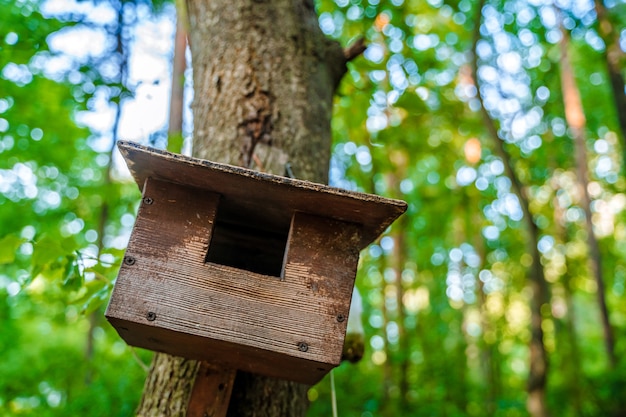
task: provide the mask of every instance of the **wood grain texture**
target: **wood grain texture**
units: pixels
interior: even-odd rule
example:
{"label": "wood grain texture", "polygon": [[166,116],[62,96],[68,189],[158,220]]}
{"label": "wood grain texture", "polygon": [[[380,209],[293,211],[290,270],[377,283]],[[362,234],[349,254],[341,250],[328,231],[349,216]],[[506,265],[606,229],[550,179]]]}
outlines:
{"label": "wood grain texture", "polygon": [[233,223],[249,223],[270,231],[287,233],[293,213],[297,211],[363,225],[361,238],[358,244],[358,249],[364,248],[383,232],[396,218],[406,211],[407,205],[404,201],[385,198],[375,195],[350,191],[311,182],[263,173],[239,167],[193,158],[139,145],[131,142],[119,141],[118,146],[133,176],[141,189],[148,177],[176,183],[213,192],[222,196],[221,211],[223,220]]}
{"label": "wood grain texture", "polygon": [[213,193],[148,178],[144,190],[144,197],[125,257],[134,261],[122,264],[106,315],[122,337],[130,344],[183,357],[208,360],[239,369],[307,383],[316,383],[333,367],[340,363],[352,290],[357,268],[361,226],[299,212],[294,214],[287,241],[281,278],[205,261],[211,238],[213,225],[224,199]]}
{"label": "wood grain texture", "polygon": [[220,367],[204,361],[200,364],[188,404],[186,417],[226,417],[236,374],[236,370]]}

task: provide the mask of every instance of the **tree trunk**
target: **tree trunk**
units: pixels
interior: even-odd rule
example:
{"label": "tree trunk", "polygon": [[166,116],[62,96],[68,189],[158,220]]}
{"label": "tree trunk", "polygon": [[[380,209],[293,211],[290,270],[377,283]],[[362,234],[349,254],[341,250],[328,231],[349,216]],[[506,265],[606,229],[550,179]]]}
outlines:
{"label": "tree trunk", "polygon": [[529,372],[527,384],[527,407],[529,414],[533,417],[546,417],[550,415],[547,407],[546,396],[546,389],[548,369],[548,355],[544,344],[542,306],[549,302],[549,289],[541,263],[541,258],[537,245],[539,238],[539,229],[535,223],[529,208],[530,203],[522,183],[515,172],[513,162],[500,137],[496,125],[484,105],[480,92],[480,83],[478,77],[478,62],[476,47],[480,37],[480,27],[484,0],[480,0],[477,4],[473,44],[473,75],[478,92],[477,97],[481,104],[480,108],[488,133],[493,139],[495,153],[503,162],[506,176],[511,180],[512,190],[518,198],[523,214],[523,218],[528,234],[526,251],[531,257],[531,264],[527,271],[527,278],[532,295],[530,304],[531,320],[531,332],[529,366]]}
{"label": "tree trunk", "polygon": [[[563,319],[565,329],[562,331],[567,334],[563,338],[562,347],[556,346],[555,351],[564,352],[563,357],[564,365],[560,369],[566,376],[567,383],[566,386],[568,398],[571,398],[572,407],[576,416],[583,416],[582,400],[584,388],[581,385],[582,375],[581,371],[584,357],[580,354],[576,329],[576,324],[577,318],[575,314],[575,308],[573,296],[574,290],[572,283],[572,276],[571,272],[573,269],[569,258],[565,252],[565,272],[561,277],[561,281],[563,288],[563,297],[566,308],[566,313]],[[552,187],[555,191],[552,205],[554,208],[554,223],[556,227],[556,235],[563,244],[569,240],[565,216],[565,209],[561,204],[557,196],[558,191],[562,189],[557,177],[553,177],[552,181]],[[551,165],[556,165],[555,161]]]}
{"label": "tree trunk", "polygon": [[[345,70],[345,59],[340,46],[324,37],[320,30],[312,1],[214,0],[188,0],[188,8],[195,95],[193,107],[194,121],[194,156],[280,175],[291,172],[299,178],[322,183],[327,181],[331,142],[330,123],[333,92]],[[250,374],[238,373],[235,381],[228,416],[303,416],[307,408],[307,386]],[[197,363],[159,354],[148,378],[138,415],[153,416],[184,416],[197,368]],[[168,384],[150,383],[154,380]]]}
{"label": "tree trunk", "polygon": [[580,203],[585,213],[585,227],[589,252],[588,261],[590,271],[596,283],[596,289],[603,330],[605,348],[610,366],[615,367],[617,361],[614,350],[614,339],[609,317],[605,294],[605,290],[601,256],[599,245],[594,233],[593,226],[590,196],[588,190],[589,180],[585,130],[586,122],[579,91],[568,56],[569,35],[563,28],[562,32],[560,65],[561,73],[561,79],[565,114],[567,123],[571,130],[575,145],[575,160],[576,172],[581,198]]}
{"label": "tree trunk", "polygon": [[137,416],[147,417],[158,416],[185,416],[189,397],[192,389],[194,380],[199,367],[199,362],[157,353],[154,357],[144,387],[143,395],[137,411]]}
{"label": "tree trunk", "polygon": [[[488,340],[486,335],[496,331],[497,326],[492,320],[488,312],[486,304],[487,300],[487,294],[485,291],[483,279],[476,279],[477,287],[476,291],[477,299],[477,305],[480,315],[480,321],[482,329],[482,335],[477,344],[480,351],[480,368],[485,387],[483,413],[484,417],[490,417],[495,414],[499,392],[499,380],[497,373],[499,362],[495,356],[495,344]],[[468,213],[466,228],[466,235],[472,238],[472,243],[481,261],[477,269],[481,270],[484,268],[487,257],[485,246],[485,242],[480,230],[483,220],[479,212]],[[464,201],[467,207],[479,207],[479,203],[475,199],[470,197],[468,201]]]}
{"label": "tree trunk", "polygon": [[320,30],[312,1],[294,1],[225,0],[221,1],[189,0],[190,30],[196,97],[193,104],[194,120],[194,156],[239,165],[281,175],[285,174],[285,165],[289,163],[296,177],[322,183],[327,182],[330,153],[330,122],[333,92],[345,70],[345,60],[340,47],[323,36]]}
{"label": "tree trunk", "polygon": [[626,58],[626,53],[621,49],[619,40],[620,36],[618,27],[611,20],[609,14],[604,5],[602,0],[594,0],[595,10],[597,14],[598,26],[598,32],[605,44],[605,49],[604,56],[607,67],[607,71],[612,89],[612,93],[614,101],[622,139],[622,148],[623,160],[622,167],[626,166],[626,98],[625,81],[621,71],[624,65]]}
{"label": "tree trunk", "polygon": [[[410,344],[405,326],[406,318],[406,313],[403,299],[405,294],[402,276],[406,261],[407,245],[405,234],[408,216],[402,216],[390,235],[393,239],[393,249],[389,256],[388,267],[394,271],[395,281],[386,287],[395,287],[396,306],[395,321],[398,327],[398,347],[397,362],[398,372],[399,410],[406,413],[409,409],[408,397],[409,387],[408,375],[410,360]],[[406,177],[406,166],[409,160],[408,155],[401,151],[394,151],[393,155],[390,155],[390,160],[395,167],[394,171],[386,175],[387,186],[394,198],[401,198],[399,190],[399,183],[401,179]],[[386,363],[390,367],[389,372],[392,376],[394,371],[391,367],[394,362],[391,356],[388,356]],[[392,355],[392,351],[388,348],[388,355]]]}
{"label": "tree trunk", "polygon": [[168,125],[168,137],[177,136],[182,140],[183,122],[184,98],[184,74],[186,66],[187,28],[187,23],[186,4],[181,0],[176,0],[176,7],[177,16],[176,23],[176,31],[174,37],[174,49],[172,61],[172,82],[170,98],[169,120]]}

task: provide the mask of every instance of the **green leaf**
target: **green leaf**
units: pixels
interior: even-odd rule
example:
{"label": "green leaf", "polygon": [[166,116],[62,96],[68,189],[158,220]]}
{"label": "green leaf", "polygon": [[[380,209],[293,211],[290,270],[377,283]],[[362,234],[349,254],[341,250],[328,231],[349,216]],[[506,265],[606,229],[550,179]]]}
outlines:
{"label": "green leaf", "polygon": [[428,109],[425,102],[418,96],[414,93],[410,92],[406,92],[401,95],[395,103],[395,107],[406,109],[410,114],[418,114],[427,113]]}
{"label": "green leaf", "polygon": [[99,308],[101,306],[108,300],[109,296],[109,288],[110,287],[106,286],[101,289],[92,295],[83,306],[81,310],[82,314],[88,315]]}
{"label": "green leaf", "polygon": [[58,260],[66,255],[67,251],[63,247],[61,243],[58,239],[54,239],[48,236],[41,237],[41,239],[34,243],[34,251],[32,257],[32,263],[35,268],[44,266]]}
{"label": "green leaf", "polygon": [[27,240],[15,235],[8,235],[0,239],[0,264],[9,264],[14,262],[16,253],[18,249]]}
{"label": "green leaf", "polygon": [[79,297],[70,302],[73,304],[85,306],[94,295],[99,291],[106,287],[107,288],[107,292],[110,291],[111,286],[108,281],[97,279],[90,281],[86,282],[82,287]]}
{"label": "green leaf", "polygon": [[63,287],[69,290],[74,291],[80,289],[84,282],[84,278],[82,274],[74,256],[66,256],[67,260],[63,277]]}
{"label": "green leaf", "polygon": [[183,138],[182,134],[178,133],[176,134],[172,134],[168,135],[168,137],[167,150],[174,153],[181,153],[182,151],[183,142]]}

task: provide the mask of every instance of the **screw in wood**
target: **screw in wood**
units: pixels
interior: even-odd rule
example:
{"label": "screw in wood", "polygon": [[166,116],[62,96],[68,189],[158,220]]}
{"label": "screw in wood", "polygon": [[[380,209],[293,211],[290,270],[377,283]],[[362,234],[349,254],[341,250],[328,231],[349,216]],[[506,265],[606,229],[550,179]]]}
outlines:
{"label": "screw in wood", "polygon": [[130,266],[134,265],[136,261],[134,257],[130,256],[125,256],[123,261],[125,265]]}
{"label": "screw in wood", "polygon": [[307,352],[308,350],[308,344],[304,343],[305,342],[300,342],[298,345],[299,350],[303,352]]}
{"label": "screw in wood", "polygon": [[346,318],[345,315],[341,313],[336,316],[337,321],[341,323],[341,322],[345,321]]}
{"label": "screw in wood", "polygon": [[146,319],[149,321],[154,321],[156,318],[156,313],[152,312],[148,312],[146,316]]}
{"label": "screw in wood", "polygon": [[152,198],[148,197],[144,197],[143,199],[143,203],[147,205],[151,205],[152,204],[154,200]]}

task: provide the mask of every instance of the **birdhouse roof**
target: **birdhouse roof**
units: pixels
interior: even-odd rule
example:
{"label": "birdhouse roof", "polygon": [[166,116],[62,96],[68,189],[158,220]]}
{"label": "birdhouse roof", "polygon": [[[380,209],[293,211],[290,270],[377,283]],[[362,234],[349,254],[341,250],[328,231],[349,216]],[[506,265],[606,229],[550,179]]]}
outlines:
{"label": "birdhouse roof", "polygon": [[219,194],[221,197],[219,211],[222,219],[230,223],[252,225],[256,228],[276,232],[288,232],[293,213],[297,211],[362,225],[360,246],[361,250],[375,239],[398,217],[408,209],[406,202],[370,194],[356,192],[302,180],[273,175],[239,167],[180,155],[126,141],[118,141],[118,147],[126,162],[131,173],[141,190],[147,178],[162,180]]}

